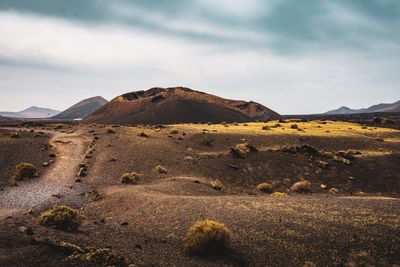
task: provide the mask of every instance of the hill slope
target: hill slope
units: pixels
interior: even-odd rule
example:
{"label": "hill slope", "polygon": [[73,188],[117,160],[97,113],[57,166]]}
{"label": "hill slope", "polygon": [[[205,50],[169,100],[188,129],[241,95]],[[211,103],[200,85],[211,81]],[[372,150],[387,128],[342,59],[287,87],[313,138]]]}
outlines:
{"label": "hill slope", "polygon": [[84,122],[111,123],[125,123],[162,124],[168,124],[192,122],[239,122],[260,120],[275,119],[280,118],[279,114],[257,103],[224,99],[216,96],[182,87],[162,88],[157,87],[144,91],[131,92],[117,97],[94,113],[86,118]]}
{"label": "hill slope", "polygon": [[323,114],[354,114],[365,113],[386,112],[400,112],[400,101],[397,101],[397,102],[389,104],[383,103],[371,106],[367,108],[356,109],[352,109],[345,106],[343,106],[337,109],[326,112]]}
{"label": "hill slope", "polygon": [[57,119],[68,119],[66,120],[80,119],[84,118],[89,115],[96,111],[103,106],[109,102],[101,96],[97,96],[95,97],[94,97],[83,100],[72,106],[66,110],[57,115],[52,118]]}
{"label": "hill slope", "polygon": [[50,109],[33,106],[29,108],[22,111],[16,112],[0,112],[0,115],[5,117],[20,118],[48,118],[56,115],[61,112],[56,110]]}

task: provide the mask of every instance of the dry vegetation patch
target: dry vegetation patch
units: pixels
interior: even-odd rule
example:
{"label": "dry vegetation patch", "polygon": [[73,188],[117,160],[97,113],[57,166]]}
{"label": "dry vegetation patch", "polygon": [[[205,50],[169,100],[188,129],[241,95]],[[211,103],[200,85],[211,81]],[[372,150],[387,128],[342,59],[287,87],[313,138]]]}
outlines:
{"label": "dry vegetation patch", "polygon": [[299,193],[307,193],[311,192],[311,183],[308,181],[303,179],[303,180],[297,182],[292,185],[291,190],[292,191]]}
{"label": "dry vegetation patch", "polygon": [[124,184],[136,184],[139,178],[140,178],[140,174],[139,174],[135,172],[131,172],[129,173],[124,173],[120,178],[120,182]]}
{"label": "dry vegetation patch", "polygon": [[68,206],[62,206],[57,206],[50,210],[41,213],[38,219],[39,223],[40,224],[48,227],[52,227],[65,230],[76,230],[80,225],[83,219],[83,217],[78,210],[72,208]]}
{"label": "dry vegetation patch", "polygon": [[217,256],[226,252],[230,247],[230,243],[231,235],[229,231],[224,224],[215,221],[209,220],[205,220],[196,222],[188,231],[185,240],[184,248],[187,253],[192,255],[201,256]]}
{"label": "dry vegetation patch", "polygon": [[16,165],[16,171],[14,176],[13,177],[15,180],[20,181],[18,180],[29,179],[34,178],[38,176],[36,167],[33,164],[29,163],[20,163]]}
{"label": "dry vegetation patch", "polygon": [[273,185],[269,183],[261,183],[257,185],[257,190],[264,193],[272,193],[273,191]]}

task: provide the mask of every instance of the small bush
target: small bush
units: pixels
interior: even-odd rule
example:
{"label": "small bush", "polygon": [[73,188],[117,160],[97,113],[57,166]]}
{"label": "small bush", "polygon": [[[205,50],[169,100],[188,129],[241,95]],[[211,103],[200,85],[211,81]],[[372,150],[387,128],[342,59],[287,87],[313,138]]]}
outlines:
{"label": "small bush", "polygon": [[375,260],[371,257],[367,251],[362,250],[362,251],[357,252],[353,251],[349,256],[349,257],[345,266],[350,267],[371,267],[376,266],[376,264]]}
{"label": "small bush", "polygon": [[111,128],[108,128],[107,131],[108,134],[113,134],[117,132],[113,129]]}
{"label": "small bush", "polygon": [[132,173],[127,173],[123,174],[120,178],[120,182],[124,184],[136,184],[140,176],[139,174],[135,172],[130,172]]}
{"label": "small bush", "polygon": [[302,181],[297,182],[292,185],[291,190],[292,191],[299,193],[307,193],[311,191],[311,183],[309,181],[305,180],[300,180]]}
{"label": "small bush", "polygon": [[223,188],[223,184],[218,180],[213,180],[215,181],[211,181],[210,184],[212,188],[218,191],[222,191]]}
{"label": "small bush", "polygon": [[293,124],[289,127],[292,129],[299,129],[299,128],[297,124]]}
{"label": "small bush", "polygon": [[185,240],[184,248],[186,253],[193,255],[202,256],[207,256],[216,255],[224,253],[229,249],[230,245],[230,233],[224,224],[219,223],[211,220],[203,220],[195,223],[188,231]]}
{"label": "small bush", "polygon": [[172,130],[171,129],[170,134],[175,134],[173,135],[178,134],[179,134],[179,131],[177,130]]}
{"label": "small bush", "polygon": [[261,191],[259,192],[268,193],[272,193],[273,191],[273,185],[269,183],[259,183],[261,184],[257,185],[257,190]]}
{"label": "small bush", "polygon": [[149,137],[146,133],[142,132],[137,135],[140,137],[148,138]]}
{"label": "small bush", "polygon": [[282,196],[284,196],[288,195],[284,192],[275,192],[270,195],[280,197]]}
{"label": "small bush", "polygon": [[270,127],[268,126],[262,126],[262,130],[270,130]]}
{"label": "small bush", "polygon": [[233,157],[240,158],[245,158],[245,155],[250,152],[257,152],[257,150],[254,146],[244,143],[240,143],[242,144],[238,144],[233,147],[231,147],[230,152],[233,156]]}
{"label": "small bush", "polygon": [[21,136],[21,134],[17,132],[11,132],[10,135],[11,138],[20,138]]}
{"label": "small bush", "polygon": [[166,168],[160,165],[157,165],[159,166],[155,166],[157,167],[155,168],[158,173],[163,174],[167,174],[167,172],[168,172]]}
{"label": "small bush", "polygon": [[114,251],[108,248],[97,249],[93,248],[89,248],[85,253],[75,253],[68,257],[67,260],[72,263],[76,263],[77,266],[113,266],[124,267],[131,266],[127,262],[125,257]]}
{"label": "small bush", "polygon": [[29,179],[37,177],[37,170],[35,166],[33,164],[29,163],[20,163],[16,165],[16,172],[14,176],[14,179],[18,181],[18,180]]}
{"label": "small bush", "polygon": [[83,219],[82,215],[80,214],[78,210],[71,208],[67,206],[57,206],[50,210],[46,211],[41,214],[38,219],[40,224],[49,227],[54,227],[60,229],[69,230],[73,230],[77,229],[80,225]]}
{"label": "small bush", "polygon": [[62,124],[55,124],[54,127],[54,129],[61,129],[65,126]]}

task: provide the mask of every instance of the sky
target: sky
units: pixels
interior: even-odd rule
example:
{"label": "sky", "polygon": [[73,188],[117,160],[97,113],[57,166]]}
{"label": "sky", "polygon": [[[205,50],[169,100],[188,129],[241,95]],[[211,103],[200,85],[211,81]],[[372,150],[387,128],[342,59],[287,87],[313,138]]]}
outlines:
{"label": "sky", "polygon": [[62,110],[85,98],[100,95],[109,100],[123,93],[157,87],[183,86],[232,99],[254,100],[282,114],[300,114],[319,113],[345,105],[354,108],[366,107],[378,103],[392,103],[400,99],[400,0],[390,0],[174,0],[0,0],[0,111],[18,111],[34,105]]}

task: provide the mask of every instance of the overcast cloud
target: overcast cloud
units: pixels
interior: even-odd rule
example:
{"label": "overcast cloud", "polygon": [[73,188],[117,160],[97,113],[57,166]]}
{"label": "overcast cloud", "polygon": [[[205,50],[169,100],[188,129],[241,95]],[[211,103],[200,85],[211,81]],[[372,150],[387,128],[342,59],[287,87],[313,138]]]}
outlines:
{"label": "overcast cloud", "polygon": [[20,110],[33,105],[53,108],[61,110],[84,98],[99,95],[109,99],[128,91],[141,90],[156,86],[184,86],[229,98],[258,101],[282,114],[315,113],[322,112],[344,105],[356,108],[367,106],[380,102],[394,102],[400,99],[400,1],[394,0],[375,1],[371,0],[303,1],[275,0],[180,0],[156,1],[55,0],[0,0],[0,110]]}

